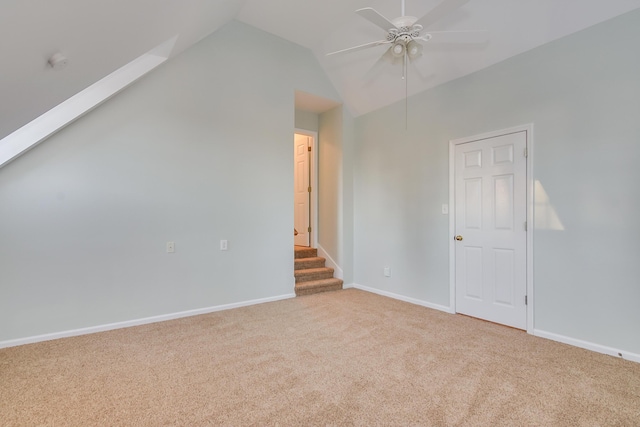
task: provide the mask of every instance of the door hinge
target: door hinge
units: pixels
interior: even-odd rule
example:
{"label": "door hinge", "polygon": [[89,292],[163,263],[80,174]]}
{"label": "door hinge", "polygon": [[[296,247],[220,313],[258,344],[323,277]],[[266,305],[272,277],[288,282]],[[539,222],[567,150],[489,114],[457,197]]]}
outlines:
{"label": "door hinge", "polygon": [[525,305],[528,305],[528,297],[529,296],[525,295]]}
{"label": "door hinge", "polygon": [[311,146],[308,146],[308,150],[309,152],[313,150],[312,149]]}
{"label": "door hinge", "polygon": [[312,189],[309,185],[308,190],[308,192],[311,193],[312,191]]}
{"label": "door hinge", "polygon": [[528,157],[528,149],[526,146],[524,149],[524,156],[525,158]]}
{"label": "door hinge", "polygon": [[312,227],[308,227],[308,232],[310,233],[312,229],[310,228]]}

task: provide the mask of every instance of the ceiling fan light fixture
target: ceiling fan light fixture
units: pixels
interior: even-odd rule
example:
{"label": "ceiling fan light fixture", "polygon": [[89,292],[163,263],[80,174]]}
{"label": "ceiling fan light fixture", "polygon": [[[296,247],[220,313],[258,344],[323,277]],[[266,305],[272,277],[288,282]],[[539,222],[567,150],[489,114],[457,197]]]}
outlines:
{"label": "ceiling fan light fixture", "polygon": [[412,59],[414,59],[418,57],[422,54],[423,46],[419,43],[413,40],[408,43],[406,48],[408,56]]}
{"label": "ceiling fan light fixture", "polygon": [[404,43],[400,42],[396,42],[393,46],[392,49],[392,53],[394,57],[403,57],[406,51],[406,47]]}

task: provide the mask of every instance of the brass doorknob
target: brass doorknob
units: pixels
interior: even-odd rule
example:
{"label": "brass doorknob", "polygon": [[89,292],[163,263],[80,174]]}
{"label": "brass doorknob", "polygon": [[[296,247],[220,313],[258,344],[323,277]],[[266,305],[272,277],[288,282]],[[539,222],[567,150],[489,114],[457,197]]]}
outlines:
{"label": "brass doorknob", "polygon": [[462,239],[464,238],[460,235],[457,235],[455,238],[455,240],[460,241],[464,240]]}

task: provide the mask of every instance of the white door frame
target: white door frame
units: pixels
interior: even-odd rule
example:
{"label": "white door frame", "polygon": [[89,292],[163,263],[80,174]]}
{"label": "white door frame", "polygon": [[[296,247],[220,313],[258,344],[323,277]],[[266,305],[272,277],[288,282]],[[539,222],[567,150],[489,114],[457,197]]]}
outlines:
{"label": "white door frame", "polygon": [[455,146],[461,144],[524,131],[526,135],[526,145],[528,153],[526,161],[526,204],[526,217],[527,225],[526,236],[527,240],[526,249],[526,267],[527,311],[527,333],[534,334],[534,303],[533,252],[534,204],[533,155],[533,123],[514,127],[453,140],[449,140],[449,257],[450,297],[450,307],[452,312],[456,313],[455,296],[455,243],[454,239],[455,231]]}
{"label": "white door frame", "polygon": [[318,216],[317,212],[318,206],[318,137],[318,132],[297,128],[294,129],[294,134],[299,134],[311,137],[312,141],[311,140],[310,171],[310,183],[312,190],[310,200],[310,225],[312,229],[309,243],[311,247],[317,246]]}

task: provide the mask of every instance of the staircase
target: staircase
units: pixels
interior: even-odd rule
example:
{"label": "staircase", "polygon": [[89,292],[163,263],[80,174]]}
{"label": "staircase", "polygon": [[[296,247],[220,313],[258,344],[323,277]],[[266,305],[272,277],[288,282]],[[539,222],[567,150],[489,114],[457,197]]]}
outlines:
{"label": "staircase", "polygon": [[308,295],[321,292],[338,290],[342,289],[343,280],[339,279],[333,277],[334,269],[325,267],[325,259],[317,256],[317,249],[313,248],[299,246],[295,246],[294,264],[295,290],[296,296]]}

